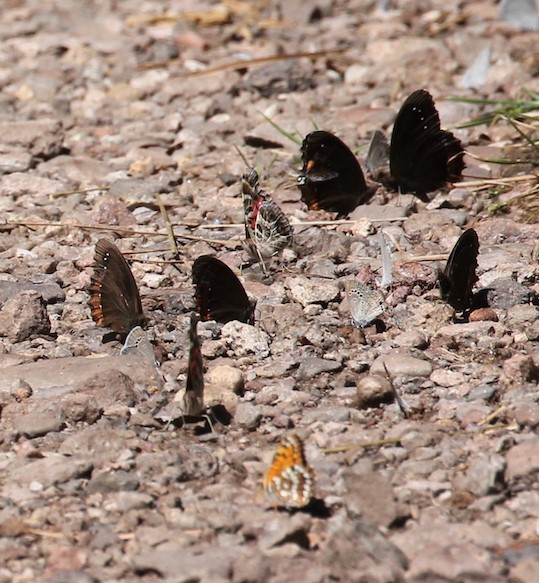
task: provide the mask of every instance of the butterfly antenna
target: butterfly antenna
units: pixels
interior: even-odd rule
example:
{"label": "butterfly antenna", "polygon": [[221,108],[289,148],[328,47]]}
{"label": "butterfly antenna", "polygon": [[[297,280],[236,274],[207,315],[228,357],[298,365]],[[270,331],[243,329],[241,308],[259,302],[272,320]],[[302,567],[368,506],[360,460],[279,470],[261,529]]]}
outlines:
{"label": "butterfly antenna", "polygon": [[400,395],[395,386],[393,382],[392,378],[384,361],[382,361],[383,367],[385,371],[388,380],[396,402],[404,418],[409,418],[409,408]]}
{"label": "butterfly antenna", "polygon": [[234,147],[236,151],[246,166],[250,167],[250,165],[246,157],[241,150],[237,145],[234,145]]}

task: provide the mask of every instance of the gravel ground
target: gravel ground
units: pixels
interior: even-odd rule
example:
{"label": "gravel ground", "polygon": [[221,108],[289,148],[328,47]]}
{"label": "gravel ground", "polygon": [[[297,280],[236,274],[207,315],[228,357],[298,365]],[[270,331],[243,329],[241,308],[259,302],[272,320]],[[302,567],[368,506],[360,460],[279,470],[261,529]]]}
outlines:
{"label": "gravel ground", "polygon": [[[72,583],[149,581],[184,582],[495,582],[530,583],[539,582],[538,293],[536,180],[519,178],[534,171],[533,154],[508,123],[453,130],[467,149],[465,184],[433,194],[427,204],[410,195],[397,196],[381,189],[344,224],[312,225],[306,222],[332,219],[330,213],[306,210],[296,186],[300,147],[275,126],[299,140],[316,126],[333,132],[355,149],[362,164],[373,130],[389,132],[400,105],[414,89],[427,88],[436,101],[444,127],[453,127],[481,113],[478,105],[447,100],[447,96],[502,98],[522,96],[522,88],[538,92],[537,32],[520,31],[500,19],[496,1],[450,3],[437,0],[236,2],[197,4],[179,0],[62,0],[4,0],[0,25],[0,206],[4,221],[0,226],[0,583]],[[202,254],[217,255],[237,272],[246,259],[240,179],[245,166],[241,153],[294,226],[294,245],[270,263],[271,279],[254,266],[240,273],[248,294],[257,300],[254,325],[199,323],[205,368],[206,404],[227,413],[208,433],[206,422],[183,424],[173,412],[186,381],[189,319],[193,306],[191,263]],[[107,236],[130,258],[149,322],[148,333],[163,360],[160,371],[138,355],[119,355],[120,343],[102,341],[107,331],[94,326],[87,303],[95,242]],[[308,461],[316,473],[317,505],[297,512],[274,508],[263,493],[262,479],[281,437],[293,431],[304,439]],[[436,273],[460,234],[473,225],[480,240],[476,290],[485,290],[489,308],[462,324],[439,298]],[[343,283],[352,277],[372,283],[381,277],[379,228],[390,240],[394,279],[379,326],[352,328]],[[491,68],[472,76],[468,67],[489,46]],[[393,401],[384,365],[409,409],[407,418]],[[172,252],[161,207],[165,209],[178,237],[179,258]],[[264,60],[268,56],[316,52],[315,56]],[[522,162],[506,166],[485,161],[509,156]]]}

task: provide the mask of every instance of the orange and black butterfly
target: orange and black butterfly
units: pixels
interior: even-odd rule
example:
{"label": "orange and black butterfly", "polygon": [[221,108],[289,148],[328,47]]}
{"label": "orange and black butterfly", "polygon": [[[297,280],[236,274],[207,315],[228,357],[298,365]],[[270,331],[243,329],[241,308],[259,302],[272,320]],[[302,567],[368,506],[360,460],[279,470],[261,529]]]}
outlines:
{"label": "orange and black butterfly", "polygon": [[301,198],[311,210],[321,209],[338,213],[337,218],[344,217],[370,198],[375,190],[367,186],[362,170],[355,156],[345,143],[336,136],[326,131],[318,130],[308,134],[304,139],[301,149],[303,166],[298,177],[298,186],[301,192]]}
{"label": "orange and black butterfly", "polygon": [[100,239],[95,246],[95,259],[94,273],[91,279],[89,304],[92,318],[97,326],[110,328],[118,334],[128,334],[135,326],[143,326],[148,322],[143,312],[139,291],[131,270],[125,258],[116,246],[110,241],[106,239]]}
{"label": "orange and black butterfly", "polygon": [[292,229],[287,218],[279,207],[266,192],[260,188],[258,173],[254,169],[247,167],[244,172],[242,179],[242,195],[243,199],[245,232],[247,245],[253,257],[257,258],[260,262],[265,273],[266,271],[265,260],[277,254],[292,243]]}
{"label": "orange and black butterfly", "polygon": [[192,268],[192,279],[195,289],[195,301],[196,309],[203,321],[212,320],[223,323],[235,320],[250,324],[254,324],[254,306],[249,299],[245,290],[238,278],[226,264],[213,256],[206,255],[196,258]]}
{"label": "orange and black butterfly", "polygon": [[471,227],[465,231],[458,239],[450,254],[444,270],[438,272],[439,285],[442,299],[458,311],[465,311],[473,308],[473,287],[477,280],[476,268],[478,264],[477,259],[479,251],[479,242],[477,232]]}
{"label": "orange and black butterfly", "polygon": [[440,118],[432,96],[426,90],[418,90],[410,94],[401,107],[395,119],[389,151],[391,179],[397,183],[400,193],[412,193],[424,201],[428,201],[426,194],[447,184],[460,181],[465,167],[463,145],[452,133],[441,129]]}
{"label": "orange and black butterfly", "polygon": [[282,439],[275,454],[271,465],[264,477],[264,489],[270,499],[275,505],[292,509],[308,506],[315,494],[315,474],[313,468],[307,464],[302,441],[296,434],[289,434]]}

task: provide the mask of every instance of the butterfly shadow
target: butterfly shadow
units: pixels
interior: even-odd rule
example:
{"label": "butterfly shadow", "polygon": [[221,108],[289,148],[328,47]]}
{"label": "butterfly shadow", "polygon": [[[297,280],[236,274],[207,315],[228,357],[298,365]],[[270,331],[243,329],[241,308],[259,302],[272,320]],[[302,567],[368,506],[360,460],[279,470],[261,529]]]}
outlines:
{"label": "butterfly shadow", "polygon": [[326,504],[324,499],[313,497],[306,506],[299,508],[288,508],[284,506],[273,506],[272,509],[288,513],[289,515],[293,515],[301,513],[308,514],[313,517],[318,518],[326,519],[332,516],[332,511]]}
{"label": "butterfly shadow", "polygon": [[181,415],[169,422],[177,428],[185,428],[188,424],[193,426],[193,432],[196,436],[210,433],[214,433],[214,423],[224,426],[228,426],[231,424],[232,416],[223,404],[217,404],[207,408],[204,414],[194,416],[192,415]]}

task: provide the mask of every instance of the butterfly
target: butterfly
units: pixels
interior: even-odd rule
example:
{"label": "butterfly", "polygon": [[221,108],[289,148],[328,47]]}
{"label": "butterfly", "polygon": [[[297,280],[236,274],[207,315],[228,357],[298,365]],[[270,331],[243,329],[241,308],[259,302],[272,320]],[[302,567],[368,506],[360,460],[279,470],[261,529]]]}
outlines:
{"label": "butterfly", "polygon": [[469,228],[458,239],[449,256],[444,270],[438,272],[439,287],[442,299],[458,311],[470,310],[473,306],[473,296],[472,289],[477,280],[476,270],[478,264],[477,259],[479,251],[479,241],[475,229]]}
{"label": "butterfly", "polygon": [[264,476],[264,489],[267,494],[276,504],[290,509],[297,508],[302,508],[308,505],[315,495],[315,474],[313,468],[307,464],[302,441],[296,434],[289,434],[282,439],[274,456],[270,467]]}
{"label": "butterfly", "polygon": [[342,218],[351,212],[359,205],[367,201],[374,191],[367,186],[362,170],[354,154],[338,137],[326,131],[319,130],[309,133],[304,140],[301,148],[303,165],[297,180],[302,200],[312,210],[322,209],[338,213],[337,218]]}
{"label": "butterfly", "polygon": [[385,304],[383,296],[378,290],[354,280],[349,280],[345,282],[345,289],[353,322],[358,327],[363,328],[369,324],[384,312],[385,308]]}
{"label": "butterfly", "polygon": [[254,169],[247,167],[244,172],[242,179],[242,191],[244,210],[244,220],[246,240],[252,255],[258,258],[265,273],[266,269],[264,260],[274,256],[286,247],[291,245],[292,239],[292,229],[287,218],[270,196],[260,188],[258,174]]}
{"label": "butterfly", "polygon": [[365,164],[368,171],[372,174],[381,168],[387,165],[389,161],[389,144],[385,136],[380,130],[376,130],[373,134],[370,144]]}
{"label": "butterfly", "polygon": [[120,351],[120,355],[129,354],[134,354],[146,359],[154,366],[158,367],[159,363],[156,359],[152,344],[140,326],[136,326],[131,330],[127,336],[123,346]]}
{"label": "butterfly", "polygon": [[181,408],[184,415],[187,416],[197,417],[201,415],[204,410],[204,389],[203,366],[202,356],[200,343],[197,332],[197,328],[199,316],[193,311],[190,318],[189,338],[190,344],[186,389],[183,398]]}
{"label": "butterfly", "polygon": [[196,259],[192,268],[192,279],[195,289],[195,301],[196,309],[202,320],[213,320],[224,323],[235,320],[250,324],[254,324],[254,306],[249,299],[242,284],[237,277],[227,265],[213,256],[203,255]]}
{"label": "butterfly", "polygon": [[110,328],[118,334],[128,334],[135,326],[145,326],[147,319],[143,312],[141,300],[137,285],[127,261],[117,247],[110,241],[106,239],[100,239],[95,246],[94,271],[89,289],[90,295],[89,303],[92,318],[97,326]]}
{"label": "butterfly", "polygon": [[432,97],[426,90],[419,90],[414,92],[405,100],[395,119],[390,146],[390,171],[392,179],[397,183],[401,193],[411,192],[423,201],[428,202],[426,194],[440,188],[447,182],[459,182],[462,178],[462,172],[465,166],[463,158],[464,152],[460,141],[450,132],[441,129],[439,116]]}

